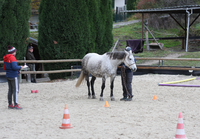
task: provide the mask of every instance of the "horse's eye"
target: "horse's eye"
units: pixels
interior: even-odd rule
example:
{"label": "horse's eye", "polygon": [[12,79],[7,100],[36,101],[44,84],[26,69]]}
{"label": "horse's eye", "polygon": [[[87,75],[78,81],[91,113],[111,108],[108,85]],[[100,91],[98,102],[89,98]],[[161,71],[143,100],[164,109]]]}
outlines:
{"label": "horse's eye", "polygon": [[130,57],[129,60],[132,60]]}

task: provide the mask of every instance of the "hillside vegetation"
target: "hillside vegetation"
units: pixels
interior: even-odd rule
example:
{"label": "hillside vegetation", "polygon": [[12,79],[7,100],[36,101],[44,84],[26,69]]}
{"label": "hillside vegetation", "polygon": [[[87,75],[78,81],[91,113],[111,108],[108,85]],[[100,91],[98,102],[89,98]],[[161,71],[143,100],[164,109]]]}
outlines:
{"label": "hillside vegetation", "polygon": [[[156,49],[148,51],[146,49],[146,45],[144,45],[144,51],[141,53],[135,54],[136,57],[165,57],[169,55],[178,54],[183,55],[178,58],[200,58],[200,54],[199,47],[198,43],[194,43],[190,42],[188,48],[189,52],[185,52],[185,51],[182,47],[182,40],[160,40],[159,43],[163,43],[164,45],[163,50],[159,49]],[[117,40],[117,39],[121,40],[134,39],[141,39],[142,26],[141,22],[125,26],[118,28],[113,29],[114,42],[118,41]],[[178,33],[182,30],[178,28],[174,29],[166,29],[168,30],[161,29],[157,30],[150,28],[149,28],[155,37],[155,38],[164,37],[178,37]],[[163,61],[163,66],[190,66],[199,67],[200,65],[200,61],[174,61]],[[126,42],[124,41],[120,41],[118,45],[117,50],[123,50],[126,46]],[[198,30],[200,24],[195,24],[194,29]],[[140,64],[147,61],[138,60],[137,63]],[[153,38],[152,37],[149,33],[149,38]],[[149,41],[150,44],[153,41]]]}

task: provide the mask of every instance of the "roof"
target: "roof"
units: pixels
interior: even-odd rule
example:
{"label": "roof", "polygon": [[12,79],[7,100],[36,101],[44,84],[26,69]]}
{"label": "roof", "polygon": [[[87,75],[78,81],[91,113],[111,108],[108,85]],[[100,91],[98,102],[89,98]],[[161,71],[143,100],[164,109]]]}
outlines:
{"label": "roof", "polygon": [[189,10],[190,12],[192,11],[194,13],[200,13],[200,5],[185,5],[181,6],[167,7],[160,8],[148,9],[132,10],[126,10],[123,12],[130,13],[186,13],[186,10]]}

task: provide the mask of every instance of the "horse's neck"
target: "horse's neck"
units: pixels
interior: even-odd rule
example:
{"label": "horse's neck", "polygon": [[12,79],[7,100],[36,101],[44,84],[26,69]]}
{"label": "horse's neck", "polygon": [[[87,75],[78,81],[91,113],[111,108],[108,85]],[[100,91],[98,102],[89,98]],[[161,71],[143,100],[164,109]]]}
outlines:
{"label": "horse's neck", "polygon": [[112,64],[112,65],[116,67],[123,62],[124,62],[125,52],[109,52],[104,55],[109,58],[109,60]]}
{"label": "horse's neck", "polygon": [[125,61],[122,59],[112,59],[111,62],[112,60],[112,65],[115,67],[117,67],[123,62]]}

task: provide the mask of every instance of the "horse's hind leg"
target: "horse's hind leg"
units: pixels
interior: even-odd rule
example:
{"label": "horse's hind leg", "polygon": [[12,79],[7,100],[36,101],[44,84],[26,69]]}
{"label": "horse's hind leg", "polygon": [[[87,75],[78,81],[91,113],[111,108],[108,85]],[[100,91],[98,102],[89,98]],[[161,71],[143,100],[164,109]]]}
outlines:
{"label": "horse's hind leg", "polygon": [[91,83],[91,87],[92,95],[92,99],[96,99],[95,93],[94,90],[94,83],[96,79],[96,77],[94,76],[92,76]]}
{"label": "horse's hind leg", "polygon": [[91,97],[90,88],[89,75],[87,74],[86,73],[85,78],[87,82],[88,90],[88,99],[92,98]]}
{"label": "horse's hind leg", "polygon": [[114,82],[115,77],[111,77],[113,78],[110,78],[111,85],[110,86],[111,91],[110,98],[111,96],[111,101],[115,101],[115,99],[113,95]]}

